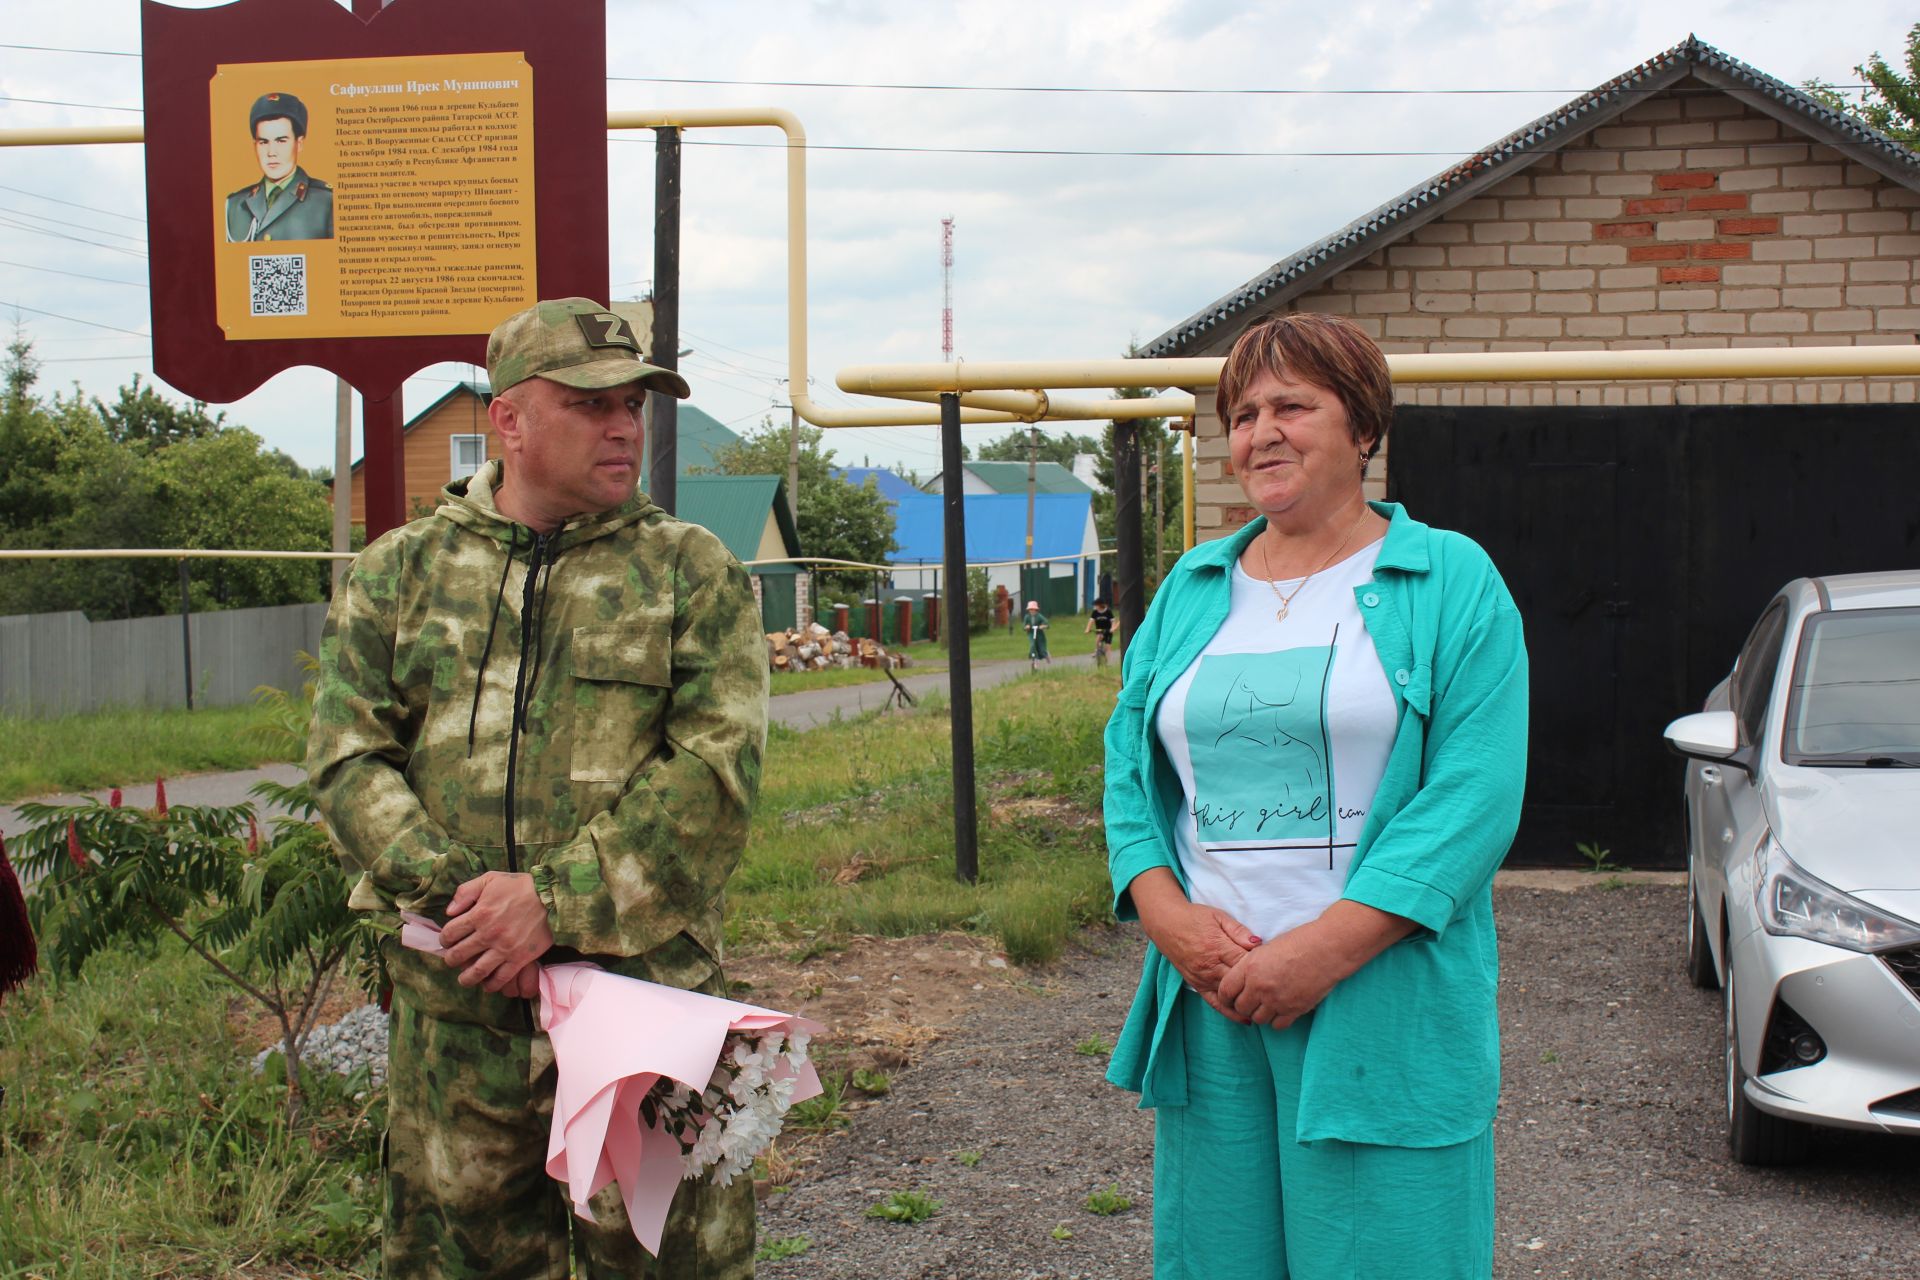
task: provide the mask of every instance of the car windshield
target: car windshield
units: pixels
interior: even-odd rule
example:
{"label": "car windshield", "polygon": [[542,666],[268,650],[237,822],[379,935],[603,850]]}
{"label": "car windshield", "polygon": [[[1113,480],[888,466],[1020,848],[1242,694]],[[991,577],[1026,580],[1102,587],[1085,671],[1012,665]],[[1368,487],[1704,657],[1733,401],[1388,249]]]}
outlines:
{"label": "car windshield", "polygon": [[1920,608],[1831,611],[1810,618],[1797,658],[1784,735],[1785,754],[1789,763],[1865,767],[1920,767]]}

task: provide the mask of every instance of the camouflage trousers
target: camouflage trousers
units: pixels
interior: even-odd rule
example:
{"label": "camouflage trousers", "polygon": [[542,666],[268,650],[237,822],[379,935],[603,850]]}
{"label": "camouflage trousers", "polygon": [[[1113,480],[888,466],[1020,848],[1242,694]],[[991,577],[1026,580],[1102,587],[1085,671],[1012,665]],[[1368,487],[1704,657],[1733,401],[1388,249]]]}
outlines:
{"label": "camouflage trousers", "polygon": [[648,1280],[751,1280],[756,1229],[751,1183],[742,1178],[724,1190],[702,1181],[682,1183],[667,1219],[658,1259],[648,1256],[633,1235],[616,1187],[611,1184],[591,1201],[595,1223],[574,1217],[563,1188],[544,1171],[556,1077],[549,1038],[536,1033],[522,1034],[428,1017],[396,995],[390,1016],[389,1075],[390,1116],[384,1149],[386,1176],[382,1273],[396,1280],[468,1280],[475,1277],[563,1280],[570,1276]]}

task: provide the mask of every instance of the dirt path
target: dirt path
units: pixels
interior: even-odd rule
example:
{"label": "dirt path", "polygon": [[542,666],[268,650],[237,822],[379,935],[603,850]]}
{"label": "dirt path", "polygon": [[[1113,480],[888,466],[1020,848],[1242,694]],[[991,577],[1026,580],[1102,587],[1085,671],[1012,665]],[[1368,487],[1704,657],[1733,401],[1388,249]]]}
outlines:
{"label": "dirt path", "polygon": [[[1495,889],[1503,946],[1502,1010],[1506,1080],[1496,1130],[1499,1192],[1495,1275],[1593,1280],[1603,1277],[1890,1280],[1920,1277],[1912,1245],[1913,1205],[1920,1192],[1920,1143],[1869,1135],[1823,1134],[1810,1164],[1784,1171],[1746,1170],[1726,1156],[1720,1087],[1718,994],[1691,989],[1678,971],[1684,889],[1660,883],[1567,892],[1516,886]],[[894,1073],[889,1095],[860,1105],[847,1131],[822,1143],[790,1189],[762,1203],[762,1242],[806,1237],[805,1253],[760,1265],[766,1279],[852,1280],[960,1277],[1134,1280],[1151,1275],[1151,1118],[1102,1080],[1106,1058],[1075,1051],[1096,1036],[1111,1044],[1134,988],[1140,944],[1133,930],[1091,933],[1063,962],[1037,975],[980,967],[975,1004],[935,1040],[909,1036],[912,1068]],[[916,1226],[866,1218],[868,1207],[904,1189],[940,1200],[939,1213]],[[873,976],[828,968],[812,978],[848,1009]],[[1132,1207],[1108,1217],[1086,1211],[1087,1195],[1115,1183]]]}

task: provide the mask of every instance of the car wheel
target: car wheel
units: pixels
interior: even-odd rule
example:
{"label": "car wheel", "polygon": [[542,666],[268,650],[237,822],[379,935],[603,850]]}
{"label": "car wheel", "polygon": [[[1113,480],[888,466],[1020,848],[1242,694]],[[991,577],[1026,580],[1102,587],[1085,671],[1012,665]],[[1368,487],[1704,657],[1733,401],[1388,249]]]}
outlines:
{"label": "car wheel", "polygon": [[1703,918],[1700,912],[1698,894],[1694,882],[1690,857],[1688,874],[1687,933],[1688,937],[1685,960],[1685,974],[1696,988],[1710,990],[1719,987],[1720,983],[1714,964]]}
{"label": "car wheel", "polygon": [[1730,1153],[1737,1163],[1756,1166],[1786,1165],[1804,1160],[1810,1147],[1811,1127],[1763,1111],[1747,1098],[1743,1087],[1748,1077],[1740,1062],[1738,1021],[1735,997],[1735,972],[1729,952],[1724,983],[1725,1075],[1727,1121]]}

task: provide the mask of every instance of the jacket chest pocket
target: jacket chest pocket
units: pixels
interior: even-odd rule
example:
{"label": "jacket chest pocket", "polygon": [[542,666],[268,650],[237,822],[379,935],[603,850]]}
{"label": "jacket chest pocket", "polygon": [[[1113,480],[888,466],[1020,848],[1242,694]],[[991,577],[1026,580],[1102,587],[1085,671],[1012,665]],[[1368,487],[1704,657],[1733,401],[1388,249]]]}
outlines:
{"label": "jacket chest pocket", "polygon": [[661,620],[594,624],[573,628],[571,647],[574,704],[571,781],[594,783],[625,783],[637,770],[658,739],[671,687],[671,623],[664,616]]}

